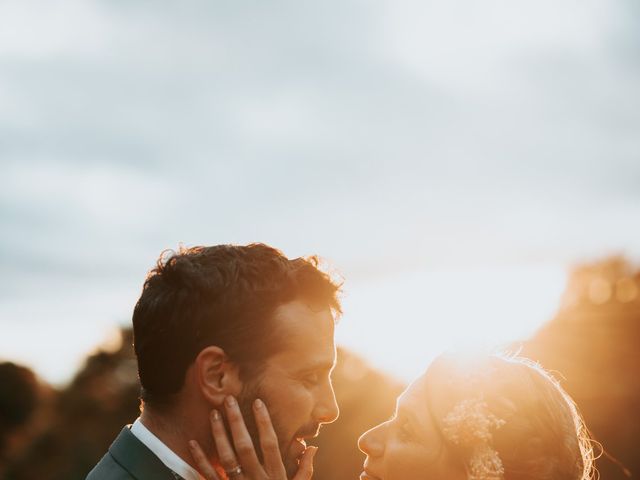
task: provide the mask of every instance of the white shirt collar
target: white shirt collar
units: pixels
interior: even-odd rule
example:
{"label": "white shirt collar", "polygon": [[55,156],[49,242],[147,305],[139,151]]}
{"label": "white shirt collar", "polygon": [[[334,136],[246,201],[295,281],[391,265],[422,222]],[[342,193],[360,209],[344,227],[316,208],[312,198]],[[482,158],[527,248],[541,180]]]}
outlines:
{"label": "white shirt collar", "polygon": [[131,433],[154,453],[162,462],[166,466],[185,480],[201,480],[197,471],[182,459],[149,430],[143,424],[138,417],[131,427]]}

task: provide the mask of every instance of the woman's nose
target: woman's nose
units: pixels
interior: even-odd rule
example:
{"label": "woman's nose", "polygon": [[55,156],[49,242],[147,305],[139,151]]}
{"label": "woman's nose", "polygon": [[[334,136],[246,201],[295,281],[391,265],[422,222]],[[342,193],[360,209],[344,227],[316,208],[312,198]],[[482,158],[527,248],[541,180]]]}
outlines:
{"label": "woman's nose", "polygon": [[360,436],[358,440],[358,446],[361,451],[369,456],[375,457],[383,454],[384,450],[384,439],[385,437],[384,432],[386,425],[383,423],[369,430]]}

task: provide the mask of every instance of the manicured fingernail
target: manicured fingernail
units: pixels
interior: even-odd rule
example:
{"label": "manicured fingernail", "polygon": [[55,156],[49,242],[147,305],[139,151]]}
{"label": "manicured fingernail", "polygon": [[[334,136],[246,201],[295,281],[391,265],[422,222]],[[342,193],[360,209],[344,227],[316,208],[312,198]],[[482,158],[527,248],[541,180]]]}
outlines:
{"label": "manicured fingernail", "polygon": [[311,448],[313,449],[311,453],[311,458],[313,459],[315,456],[318,450],[318,447],[312,446]]}
{"label": "manicured fingernail", "polygon": [[230,395],[226,397],[225,401],[227,406],[230,407],[234,406],[236,403],[235,398],[232,396]]}
{"label": "manicured fingernail", "polygon": [[218,410],[214,409],[213,411],[212,409],[211,415],[212,419],[216,421],[219,420],[220,416]]}
{"label": "manicured fingernail", "polygon": [[254,402],[254,407],[257,409],[262,409],[264,407],[264,403],[259,399],[256,399]]}

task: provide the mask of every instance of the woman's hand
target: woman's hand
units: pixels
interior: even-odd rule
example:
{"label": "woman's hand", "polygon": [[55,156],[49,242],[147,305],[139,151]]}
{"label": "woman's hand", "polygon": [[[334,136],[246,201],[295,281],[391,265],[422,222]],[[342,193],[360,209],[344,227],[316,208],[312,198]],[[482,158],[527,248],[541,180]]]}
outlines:
{"label": "woman's hand", "polygon": [[[260,463],[236,400],[232,397],[227,397],[224,403],[233,442],[232,447],[220,414],[217,410],[212,410],[210,418],[211,428],[221,466],[227,475],[221,477],[207,459],[198,443],[192,439],[189,444],[192,456],[200,473],[207,480],[219,480],[227,478],[231,480],[287,480],[286,470],[282,461],[277,438],[266,407],[262,401],[258,399],[253,403],[253,410],[259,436],[259,440],[264,464]],[[306,480],[311,479],[313,472],[313,459],[318,447],[308,447],[300,459],[298,470],[292,480]]]}

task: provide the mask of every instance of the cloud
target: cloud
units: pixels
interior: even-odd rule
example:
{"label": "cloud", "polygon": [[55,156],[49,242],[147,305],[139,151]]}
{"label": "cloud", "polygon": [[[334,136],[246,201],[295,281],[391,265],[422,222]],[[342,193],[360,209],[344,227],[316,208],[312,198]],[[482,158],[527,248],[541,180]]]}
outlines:
{"label": "cloud", "polygon": [[0,4],[0,158],[4,184],[0,194],[0,262],[6,322],[26,321],[13,297],[35,303],[32,293],[47,287],[64,305],[55,314],[83,322],[91,309],[78,316],[67,316],[79,294],[96,300],[96,322],[119,317],[122,296],[108,297],[120,285],[138,285],[161,249],[186,244],[267,241],[293,255],[320,252],[353,276],[441,264],[530,262],[531,257],[561,263],[613,249],[638,254],[640,116],[638,12],[629,1],[480,2],[343,2],[255,4],[200,2],[8,1]]}

